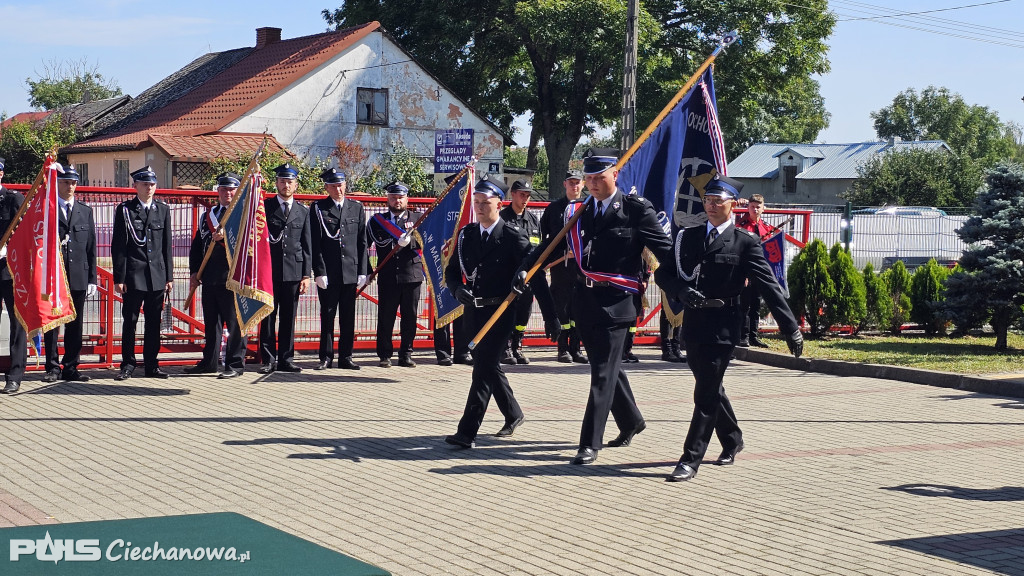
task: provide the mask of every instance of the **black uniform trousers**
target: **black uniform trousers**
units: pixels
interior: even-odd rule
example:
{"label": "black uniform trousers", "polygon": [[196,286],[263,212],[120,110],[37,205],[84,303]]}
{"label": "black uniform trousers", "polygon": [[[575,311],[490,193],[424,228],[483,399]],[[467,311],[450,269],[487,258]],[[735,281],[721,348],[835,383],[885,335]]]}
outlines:
{"label": "black uniform trousers", "polygon": [[724,451],[734,450],[742,440],[742,434],[730,401],[724,389],[723,378],[734,349],[733,344],[706,343],[687,339],[685,343],[688,364],[695,378],[694,398],[695,408],[680,461],[696,470],[699,466],[707,450],[712,433],[716,433]]}
{"label": "black uniform trousers", "polygon": [[[264,364],[285,364],[292,363],[294,356],[294,346],[295,322],[298,306],[300,282],[284,282],[275,280],[273,284],[274,294],[274,311],[260,323],[260,339],[261,359]],[[280,314],[280,326],[277,321]]]}
{"label": "black uniform trousers", "polygon": [[475,333],[471,334],[466,324],[465,315],[457,318],[448,324],[440,328],[435,328],[434,333],[434,349],[439,358],[446,356],[451,357],[453,349],[452,339],[454,334],[454,354],[457,356],[470,356],[470,351],[468,345]]}
{"label": "black uniform trousers", "polygon": [[591,388],[581,430],[579,447],[600,450],[603,445],[603,437],[609,414],[613,417],[620,431],[633,430],[644,418],[637,407],[629,382],[621,366],[623,348],[631,323],[607,325],[590,325],[583,317],[577,323],[581,340],[590,356]]}
{"label": "black uniform trousers", "polygon": [[[563,330],[572,323],[571,314],[571,303],[574,279],[578,273],[574,270],[566,267],[565,263],[560,263],[551,268],[550,288],[551,294],[555,307],[555,312]],[[576,267],[575,260],[571,260],[569,264]]]}
{"label": "black uniform trousers", "polygon": [[317,290],[321,306],[321,330],[319,344],[319,361],[332,360],[334,348],[334,328],[335,318],[338,317],[340,326],[337,344],[338,360],[352,357],[354,341],[355,308],[357,288],[357,284],[335,284],[331,283],[325,290]]}
{"label": "black uniform trousers", "polygon": [[[3,304],[9,315],[10,339],[9,346],[11,362],[10,367],[6,375],[6,382],[21,382],[25,372],[27,357],[26,333],[16,316],[14,310],[13,280],[2,280],[0,284],[0,296],[2,296]],[[6,267],[6,260],[2,263]]]}
{"label": "black uniform trousers", "polygon": [[399,358],[411,358],[417,327],[416,323],[422,282],[404,283],[378,282],[378,311],[376,341],[376,352],[380,359],[390,359],[394,353],[392,337],[395,320],[399,310],[401,314],[400,325],[400,343]]}
{"label": "black uniform trousers", "polygon": [[244,371],[245,342],[240,332],[235,311],[235,295],[223,284],[209,284],[203,283],[202,303],[205,325],[205,343],[201,365],[208,368],[217,369],[219,362],[223,327],[228,329],[228,337],[225,353],[225,368],[240,372]]}
{"label": "black uniform trousers", "polygon": [[[534,299],[533,291],[528,289],[518,296],[511,306],[514,310],[514,331],[519,332],[524,332],[532,314]],[[538,274],[543,274],[543,271],[539,271]]]}
{"label": "black uniform trousers", "polygon": [[140,309],[144,309],[144,339],[143,352],[145,370],[150,371],[158,368],[158,354],[160,347],[160,334],[165,290],[148,291],[129,289],[123,296],[122,313],[123,317],[122,334],[122,361],[119,367],[137,366],[135,351],[136,330]]}
{"label": "black uniform trousers", "polygon": [[70,291],[71,298],[76,312],[76,318],[72,321],[63,325],[64,331],[64,352],[63,361],[59,361],[58,339],[60,327],[55,328],[44,334],[44,342],[46,358],[46,372],[60,370],[63,363],[63,375],[67,375],[76,371],[79,364],[82,346],[83,326],[85,313],[84,308],[87,290]]}
{"label": "black uniform trousers", "polygon": [[[457,430],[459,435],[471,439],[475,438],[483,421],[491,395],[508,424],[523,417],[523,412],[514,395],[500,362],[514,327],[514,312],[507,309],[472,351],[473,362],[472,381],[465,409]],[[479,308],[466,308],[466,325],[475,335],[497,309],[497,305]]]}
{"label": "black uniform trousers", "polygon": [[748,284],[741,294],[741,304],[745,313],[742,338],[746,338],[752,334],[757,335],[759,327],[761,300],[755,286]]}

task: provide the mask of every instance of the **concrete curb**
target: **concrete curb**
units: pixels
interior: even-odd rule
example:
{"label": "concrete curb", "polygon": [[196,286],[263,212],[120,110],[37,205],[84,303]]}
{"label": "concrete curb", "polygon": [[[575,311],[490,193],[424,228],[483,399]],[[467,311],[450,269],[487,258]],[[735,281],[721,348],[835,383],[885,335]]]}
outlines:
{"label": "concrete curb", "polygon": [[854,376],[887,379],[1008,397],[1024,398],[1024,378],[1001,378],[975,376],[898,366],[881,365],[822,359],[795,358],[790,355],[758,349],[736,347],[735,352],[735,359],[789,369],[843,376]]}

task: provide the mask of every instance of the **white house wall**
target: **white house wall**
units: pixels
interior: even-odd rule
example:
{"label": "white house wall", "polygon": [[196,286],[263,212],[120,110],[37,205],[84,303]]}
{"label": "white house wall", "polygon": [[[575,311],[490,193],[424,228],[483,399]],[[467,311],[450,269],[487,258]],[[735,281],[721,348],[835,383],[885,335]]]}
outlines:
{"label": "white house wall", "polygon": [[[433,172],[434,130],[450,128],[474,128],[474,147],[479,160],[478,170],[486,171],[490,162],[501,163],[503,156],[503,140],[501,135],[428,74],[403,51],[380,32],[375,32],[311,72],[224,129],[228,132],[261,133],[265,130],[274,135],[281,144],[294,153],[309,160],[317,157],[328,158],[338,140],[354,141],[366,149],[372,158],[389,149],[392,142],[401,143],[429,164],[427,172]],[[388,127],[356,123],[356,88],[388,89]]]}

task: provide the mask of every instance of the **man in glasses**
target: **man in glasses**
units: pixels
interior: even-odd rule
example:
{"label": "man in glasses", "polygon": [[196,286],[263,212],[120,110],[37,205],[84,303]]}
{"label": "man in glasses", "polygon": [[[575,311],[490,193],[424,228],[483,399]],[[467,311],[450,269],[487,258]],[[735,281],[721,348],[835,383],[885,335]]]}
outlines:
{"label": "man in glasses", "polygon": [[765,258],[757,236],[734,225],[732,215],[743,184],[723,176],[717,176],[706,185],[703,206],[708,219],[705,224],[684,229],[676,243],[675,262],[663,262],[656,273],[657,282],[687,307],[683,319],[683,336],[689,366],[695,377],[695,408],[680,460],[674,471],[667,477],[668,481],[685,481],[694,477],[708,447],[712,431],[717,434],[723,450],[716,464],[730,466],[744,446],[742,433],[723,385],[723,377],[731,356],[742,335],[744,310],[741,305],[741,294],[748,279],[764,298],[796,358],[802,353],[803,342],[799,327]]}

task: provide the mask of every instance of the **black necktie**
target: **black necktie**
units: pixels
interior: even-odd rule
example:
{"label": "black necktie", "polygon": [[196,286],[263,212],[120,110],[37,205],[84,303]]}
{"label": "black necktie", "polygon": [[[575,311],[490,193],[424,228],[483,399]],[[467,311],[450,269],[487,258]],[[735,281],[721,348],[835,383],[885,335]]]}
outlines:
{"label": "black necktie", "polygon": [[485,231],[483,231],[481,235],[481,239],[482,243],[486,243],[489,237],[489,232]]}
{"label": "black necktie", "polygon": [[604,206],[602,201],[598,201],[597,206],[597,218],[601,218],[603,215],[603,210]]}
{"label": "black necktie", "polygon": [[282,206],[282,210],[285,222],[286,221],[287,221],[290,211],[291,203],[289,202],[285,202]]}
{"label": "black necktie", "polygon": [[710,247],[718,236],[718,232],[717,228],[712,228],[706,237],[706,241],[705,246],[706,249]]}
{"label": "black necktie", "polygon": [[218,221],[218,223],[221,217],[222,217],[223,211],[224,210],[223,206],[216,206],[214,210],[214,214]]}

